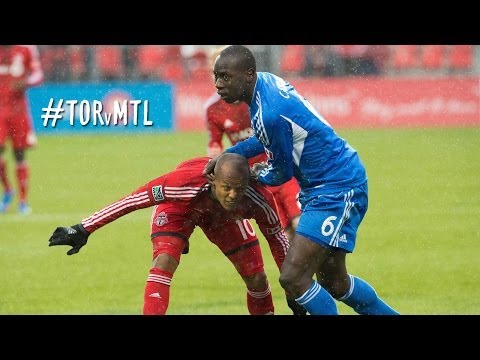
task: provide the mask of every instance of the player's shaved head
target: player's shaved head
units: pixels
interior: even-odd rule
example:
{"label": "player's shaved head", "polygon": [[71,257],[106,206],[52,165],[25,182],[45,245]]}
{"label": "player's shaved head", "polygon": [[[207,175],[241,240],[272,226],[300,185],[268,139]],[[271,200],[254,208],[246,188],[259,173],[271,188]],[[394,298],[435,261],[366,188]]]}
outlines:
{"label": "player's shaved head", "polygon": [[245,71],[251,69],[256,70],[256,61],[254,56],[250,49],[242,45],[232,45],[227,47],[221,51],[219,59],[225,60],[234,65],[237,70],[241,71]]}
{"label": "player's shaved head", "polygon": [[212,184],[212,196],[221,204],[223,208],[229,211],[234,210],[243,197],[248,187],[250,176],[250,170],[248,162],[246,158],[238,154],[230,153],[225,153],[220,155],[217,159],[214,170],[214,175],[215,179]]}
{"label": "player's shaved head", "polygon": [[211,54],[210,57],[212,65],[212,69],[213,68],[216,60],[220,55],[220,53],[228,47],[231,45],[225,45],[214,49]]}
{"label": "player's shaved head", "polygon": [[216,177],[222,177],[228,174],[228,176],[237,176],[242,178],[249,177],[250,173],[249,165],[247,159],[243,156],[238,154],[232,153],[224,153],[219,156],[214,169],[214,173]]}

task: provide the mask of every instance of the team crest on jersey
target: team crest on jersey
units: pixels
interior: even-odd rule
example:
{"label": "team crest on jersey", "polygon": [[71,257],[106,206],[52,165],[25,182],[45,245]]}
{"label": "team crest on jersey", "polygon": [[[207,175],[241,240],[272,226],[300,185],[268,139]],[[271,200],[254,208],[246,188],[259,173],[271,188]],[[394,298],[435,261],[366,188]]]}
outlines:
{"label": "team crest on jersey", "polygon": [[162,191],[162,186],[160,185],[158,186],[156,186],[152,187],[152,193],[155,200],[155,201],[159,201],[164,200],[164,197]]}
{"label": "team crest on jersey", "polygon": [[162,213],[159,213],[155,221],[155,224],[158,226],[162,226],[168,223],[168,218],[166,213],[164,212],[160,212]]}

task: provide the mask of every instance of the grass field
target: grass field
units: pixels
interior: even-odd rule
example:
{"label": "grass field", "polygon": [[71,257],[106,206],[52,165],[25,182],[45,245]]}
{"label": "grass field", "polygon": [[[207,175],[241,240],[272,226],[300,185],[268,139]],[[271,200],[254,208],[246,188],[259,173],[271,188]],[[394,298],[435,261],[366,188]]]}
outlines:
{"label": "grass field", "polygon": [[[31,165],[31,182],[30,201],[34,212],[26,218],[15,213],[16,205],[6,214],[0,215],[0,314],[141,314],[144,287],[151,260],[151,244],[149,238],[150,209],[141,210],[128,215],[94,233],[79,254],[66,256],[67,247],[48,247],[48,239],[57,226],[73,225],[97,210],[132,191],[149,180],[171,170],[180,161],[206,153],[207,133],[175,134],[112,136],[82,136],[40,137],[38,147],[27,154]],[[339,131],[359,152],[367,168],[370,195],[369,210],[360,228],[354,253],[348,256],[349,271],[369,281],[386,301],[403,314],[480,314],[480,128],[464,129],[346,130]],[[244,285],[228,261],[197,229],[190,240],[190,253],[184,256],[172,282],[169,314],[247,314]],[[267,271],[271,283],[277,314],[290,314],[278,281],[278,273],[265,241],[260,235]],[[354,314],[349,308],[339,302],[340,314]],[[12,176],[11,154],[7,153]]]}

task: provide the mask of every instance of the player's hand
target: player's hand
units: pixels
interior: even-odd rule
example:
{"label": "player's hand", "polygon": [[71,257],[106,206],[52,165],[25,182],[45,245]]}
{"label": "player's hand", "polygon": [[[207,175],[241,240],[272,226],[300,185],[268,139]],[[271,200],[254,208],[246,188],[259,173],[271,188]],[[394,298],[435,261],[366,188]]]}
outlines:
{"label": "player's hand", "polygon": [[22,91],[26,89],[26,83],[25,79],[21,78],[18,78],[11,82],[11,89],[15,91]]}
{"label": "player's hand", "polygon": [[67,253],[67,255],[72,255],[79,252],[81,248],[85,245],[90,234],[84,228],[81,224],[77,224],[70,227],[57,227],[52,235],[49,240],[49,246],[68,245],[72,247]]}
{"label": "player's hand", "polygon": [[214,181],[214,175],[213,177],[214,171],[214,169],[217,162],[218,157],[213,159],[212,159],[206,164],[202,173],[203,176],[207,178],[207,179],[210,183]]}
{"label": "player's hand", "polygon": [[262,162],[260,163],[256,163],[251,167],[251,171],[250,174],[253,179],[257,180],[259,175],[264,169],[268,168],[268,164],[266,162]]}
{"label": "player's hand", "polygon": [[302,316],[307,315],[307,312],[305,308],[299,304],[292,298],[287,297],[287,303],[289,307],[292,311],[294,316]]}

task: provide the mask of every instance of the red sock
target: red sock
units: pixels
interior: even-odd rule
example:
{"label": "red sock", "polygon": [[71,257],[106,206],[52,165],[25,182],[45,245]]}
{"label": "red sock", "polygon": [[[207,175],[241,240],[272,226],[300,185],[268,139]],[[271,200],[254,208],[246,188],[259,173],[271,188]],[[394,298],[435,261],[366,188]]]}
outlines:
{"label": "red sock", "polygon": [[165,315],[169,304],[170,285],[173,274],[157,268],[151,268],[147,281],[144,294],[144,300],[143,315]]}
{"label": "red sock", "polygon": [[8,179],[7,172],[6,162],[4,158],[2,157],[0,157],[0,180],[4,188],[4,191],[7,192],[11,191],[11,186]]}
{"label": "red sock", "polygon": [[19,190],[19,201],[22,202],[26,202],[28,189],[29,172],[29,168],[27,162],[23,161],[24,162],[18,163],[16,169],[16,173]]}
{"label": "red sock", "polygon": [[268,315],[266,314],[274,315],[274,307],[271,292],[270,286],[268,284],[266,289],[262,291],[252,291],[247,288],[247,306],[250,314],[253,315]]}

